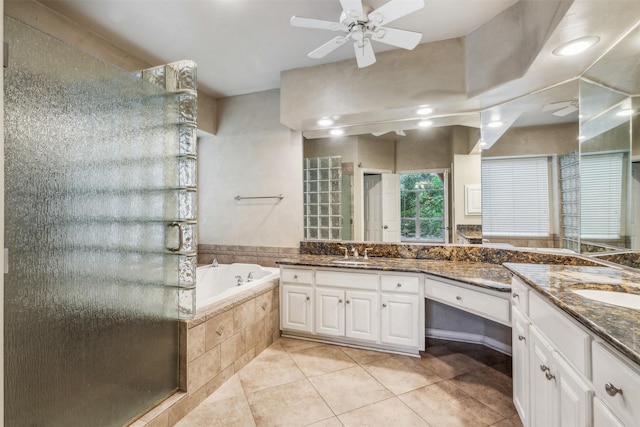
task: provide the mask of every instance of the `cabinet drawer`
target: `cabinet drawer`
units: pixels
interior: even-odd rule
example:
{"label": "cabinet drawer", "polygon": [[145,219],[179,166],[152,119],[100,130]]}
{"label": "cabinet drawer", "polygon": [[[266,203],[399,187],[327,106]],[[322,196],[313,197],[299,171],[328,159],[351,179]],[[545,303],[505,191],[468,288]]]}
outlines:
{"label": "cabinet drawer", "polygon": [[316,285],[321,286],[335,286],[352,288],[357,289],[374,290],[378,290],[378,274],[357,273],[341,271],[319,270],[316,273]]}
{"label": "cabinet drawer", "polygon": [[419,278],[412,276],[390,275],[381,275],[381,290],[384,292],[395,292],[410,293],[417,294],[419,291]]}
{"label": "cabinet drawer", "polygon": [[510,326],[511,325],[510,312],[510,302],[508,299],[461,287],[451,284],[441,282],[430,279],[426,279],[425,284],[425,297],[431,299],[441,302],[478,315],[485,318]]}
{"label": "cabinet drawer", "polygon": [[528,287],[517,278],[514,277],[512,280],[512,284],[511,299],[513,306],[519,308],[525,315],[529,315],[529,291]]}
{"label": "cabinet drawer", "polygon": [[561,313],[558,308],[551,305],[532,292],[529,296],[529,309],[531,322],[536,325],[564,356],[569,361],[585,376],[589,377],[590,336]]}
{"label": "cabinet drawer", "polygon": [[306,284],[311,285],[313,280],[313,270],[309,269],[283,268],[281,268],[281,282],[285,283]]}
{"label": "cabinet drawer", "polygon": [[[593,383],[597,396],[610,408],[615,415],[628,425],[636,425],[640,417],[640,373],[622,360],[603,344],[594,341],[592,347],[593,355],[592,359],[593,367]],[[612,387],[622,390],[618,394]]]}

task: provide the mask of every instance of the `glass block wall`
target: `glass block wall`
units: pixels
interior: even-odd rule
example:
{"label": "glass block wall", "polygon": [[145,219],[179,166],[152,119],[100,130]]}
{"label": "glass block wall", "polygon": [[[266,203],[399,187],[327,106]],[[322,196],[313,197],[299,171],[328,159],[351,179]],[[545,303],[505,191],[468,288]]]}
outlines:
{"label": "glass block wall", "polygon": [[305,158],[303,171],[304,181],[304,226],[306,239],[342,239],[342,220],[341,197],[342,175],[342,164],[340,155],[332,157],[321,157]]}
{"label": "glass block wall", "polygon": [[576,151],[560,156],[560,172],[562,224],[563,236],[563,248],[569,249],[580,253],[580,193],[579,189],[580,185],[579,176],[579,153]]}
{"label": "glass block wall", "polygon": [[[9,62],[4,71],[5,103],[5,242],[9,255],[5,286],[5,424],[15,426],[124,426],[174,392],[178,386],[178,318],[192,312],[195,274],[196,223],[195,172],[195,65],[186,61],[135,75],[122,71],[6,16],[4,40],[9,44]],[[152,74],[164,84],[149,83]]]}

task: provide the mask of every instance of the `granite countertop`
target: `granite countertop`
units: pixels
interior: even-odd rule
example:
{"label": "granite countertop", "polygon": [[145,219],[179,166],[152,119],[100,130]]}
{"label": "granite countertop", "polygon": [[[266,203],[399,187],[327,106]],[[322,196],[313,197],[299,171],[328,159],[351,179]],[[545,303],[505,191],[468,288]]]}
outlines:
{"label": "granite countertop", "polygon": [[364,262],[368,264],[354,265],[346,265],[335,262],[343,259],[339,256],[331,255],[301,255],[277,261],[282,265],[294,265],[339,268],[346,268],[356,270],[370,270],[425,273],[462,282],[484,288],[502,292],[509,292],[511,288],[510,272],[500,265],[480,262],[464,262],[393,258],[370,258],[365,261],[361,256],[357,261]]}
{"label": "granite countertop", "polygon": [[591,331],[636,363],[640,365],[640,310],[632,309],[604,303],[578,295],[571,290],[587,289],[615,291],[640,295],[640,275],[621,269],[609,267],[525,264],[505,263],[504,266],[530,285],[544,297],[567,313]]}

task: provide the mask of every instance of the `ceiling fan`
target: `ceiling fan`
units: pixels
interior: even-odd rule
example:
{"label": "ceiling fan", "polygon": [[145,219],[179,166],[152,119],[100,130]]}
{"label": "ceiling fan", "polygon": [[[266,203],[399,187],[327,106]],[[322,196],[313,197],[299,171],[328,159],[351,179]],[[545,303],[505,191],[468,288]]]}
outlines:
{"label": "ceiling fan", "polygon": [[568,100],[570,101],[565,101],[549,103],[544,106],[542,110],[544,112],[552,111],[552,114],[559,117],[564,117],[574,112],[579,110],[579,105],[577,100]]}
{"label": "ceiling fan", "polygon": [[330,30],[342,33],[308,54],[309,57],[317,59],[322,58],[350,40],[353,42],[358,67],[362,68],[374,64],[376,60],[371,42],[374,41],[410,50],[416,47],[422,38],[422,33],[384,27],[388,24],[420,9],[424,6],[424,0],[392,0],[375,10],[358,0],[340,0],[343,11],[338,22],[329,21],[293,16],[290,21],[291,26],[298,27]]}

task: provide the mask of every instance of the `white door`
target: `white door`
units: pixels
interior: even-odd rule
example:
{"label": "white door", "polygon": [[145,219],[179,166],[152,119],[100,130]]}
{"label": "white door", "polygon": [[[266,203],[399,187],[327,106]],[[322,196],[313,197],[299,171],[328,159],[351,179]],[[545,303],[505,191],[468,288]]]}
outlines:
{"label": "white door", "polygon": [[379,337],[378,328],[379,321],[378,314],[379,308],[377,292],[351,291],[346,291],[345,295],[346,299],[346,325],[345,336],[358,339],[377,342]]}
{"label": "white door", "polygon": [[312,332],[312,321],[311,312],[312,314],[311,299],[312,291],[311,287],[290,285],[282,284],[281,325],[282,329],[295,330],[297,331]]}
{"label": "white door", "polygon": [[315,292],[315,333],[334,336],[344,336],[345,332],[345,310],[344,306],[345,292],[342,290],[318,288]]}
{"label": "white door", "polygon": [[382,321],[381,340],[384,343],[415,347],[419,346],[419,311],[418,296],[387,294],[382,294],[381,299],[381,317]]}
{"label": "white door", "polygon": [[364,176],[364,207],[365,229],[365,241],[382,241],[382,192],[381,175],[377,174]]}
{"label": "white door", "polygon": [[513,401],[524,427],[528,427],[529,423],[529,401],[530,397],[529,384],[529,321],[519,309],[513,307],[512,314],[512,348],[513,378]]}
{"label": "white door", "polygon": [[382,177],[382,242],[401,242],[401,234],[400,175],[396,174],[390,174],[384,173]]}

